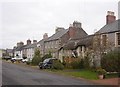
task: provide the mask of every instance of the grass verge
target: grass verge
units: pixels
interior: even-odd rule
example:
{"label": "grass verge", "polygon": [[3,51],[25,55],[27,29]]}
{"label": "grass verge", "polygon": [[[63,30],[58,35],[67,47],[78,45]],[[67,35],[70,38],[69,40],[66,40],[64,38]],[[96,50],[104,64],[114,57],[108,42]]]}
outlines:
{"label": "grass verge", "polygon": [[[71,69],[59,70],[55,70],[45,69],[45,71],[47,71],[60,74],[68,76],[71,76],[79,78],[79,77],[82,78],[90,80],[98,80],[98,73],[94,71],[90,70],[83,69],[81,70]],[[114,74],[107,74],[105,77],[105,79],[113,78],[117,78],[118,76],[118,74],[116,73],[112,73]]]}
{"label": "grass verge", "polygon": [[81,70],[77,70],[73,69],[69,70],[47,70],[49,69],[45,70],[46,71],[48,71],[61,74],[69,76],[78,77],[87,79],[92,80],[97,80],[98,79],[97,74],[96,72],[89,70],[83,70],[85,69]]}

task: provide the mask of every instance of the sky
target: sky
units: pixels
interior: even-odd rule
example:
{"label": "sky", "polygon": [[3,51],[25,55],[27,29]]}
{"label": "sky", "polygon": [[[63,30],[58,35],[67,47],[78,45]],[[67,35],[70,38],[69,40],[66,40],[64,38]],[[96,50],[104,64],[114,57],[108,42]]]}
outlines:
{"label": "sky", "polygon": [[68,26],[74,22],[74,21],[78,21],[82,23],[82,27],[88,34],[92,34],[96,31],[103,27],[106,23],[106,19],[107,11],[111,11],[115,12],[115,16],[116,16],[118,20],[118,1],[120,0],[98,0],[100,1],[94,0],[0,0],[0,48],[12,48],[17,45],[16,44],[16,43],[22,41],[26,44],[26,40],[29,39],[34,40],[32,39],[37,39],[35,40],[39,41],[43,38],[43,34],[48,32],[48,36],[54,35],[56,27],[63,27],[66,29],[70,27]]}

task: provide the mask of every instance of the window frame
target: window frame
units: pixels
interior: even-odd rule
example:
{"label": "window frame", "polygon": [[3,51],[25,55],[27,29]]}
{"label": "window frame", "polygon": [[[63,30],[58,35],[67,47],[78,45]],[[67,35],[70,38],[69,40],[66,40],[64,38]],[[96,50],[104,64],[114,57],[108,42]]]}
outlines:
{"label": "window frame", "polygon": [[120,44],[118,44],[118,33],[120,34],[120,32],[117,32],[115,34],[115,47],[120,47]]}
{"label": "window frame", "polygon": [[[102,34],[101,37],[101,42],[102,46],[107,46],[108,40],[108,34],[106,34]],[[103,36],[105,35],[106,37],[106,44],[107,45],[103,44]]]}

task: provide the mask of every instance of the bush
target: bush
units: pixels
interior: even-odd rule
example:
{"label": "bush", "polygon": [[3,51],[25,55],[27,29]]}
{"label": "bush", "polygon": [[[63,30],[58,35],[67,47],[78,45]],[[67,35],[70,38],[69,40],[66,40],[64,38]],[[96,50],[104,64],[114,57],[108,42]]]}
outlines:
{"label": "bush", "polygon": [[83,59],[75,61],[74,61],[70,63],[67,63],[65,64],[66,68],[73,69],[83,69],[84,67],[84,63]]}
{"label": "bush", "polygon": [[92,68],[90,67],[91,59],[90,61],[90,56],[87,54],[84,58],[83,60],[83,64],[84,68],[88,69]]}
{"label": "bush", "polygon": [[42,61],[43,61],[48,58],[52,58],[52,56],[50,52],[48,53],[50,54],[47,54],[42,57]]}
{"label": "bush", "polygon": [[105,69],[106,71],[111,72],[120,72],[119,63],[120,65],[120,58],[119,60],[120,56],[120,52],[116,51],[112,51],[110,52],[105,55],[103,55],[103,57],[101,59],[101,67]]}
{"label": "bush", "polygon": [[29,65],[32,63],[29,61],[27,61],[26,64]]}
{"label": "bush", "polygon": [[105,69],[99,68],[98,70],[97,68],[97,73],[100,75],[105,75],[107,73]]}
{"label": "bush", "polygon": [[72,63],[70,64],[73,70],[74,69],[80,69],[80,61],[72,61],[74,62],[70,62]]}
{"label": "bush", "polygon": [[35,51],[35,54],[33,58],[31,63],[33,64],[31,65],[38,65],[40,61],[41,63],[42,61],[42,59],[40,55],[40,52],[37,48]]}
{"label": "bush", "polygon": [[52,69],[61,70],[65,69],[64,68],[63,64],[59,61],[57,60],[55,61],[53,61]]}

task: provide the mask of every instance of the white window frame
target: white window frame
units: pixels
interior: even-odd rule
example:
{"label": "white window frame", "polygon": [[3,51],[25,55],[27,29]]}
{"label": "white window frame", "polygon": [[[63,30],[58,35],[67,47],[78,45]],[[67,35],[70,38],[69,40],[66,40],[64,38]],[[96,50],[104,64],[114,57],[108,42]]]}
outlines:
{"label": "white window frame", "polygon": [[120,45],[118,45],[118,40],[117,37],[118,39],[117,35],[119,33],[120,33],[120,32],[117,32],[115,34],[115,47],[120,47]]}

